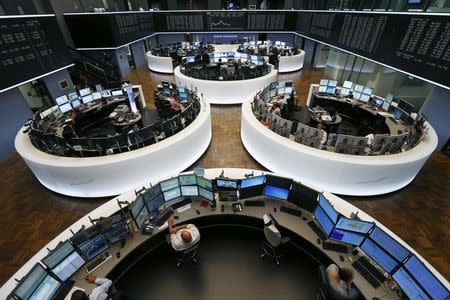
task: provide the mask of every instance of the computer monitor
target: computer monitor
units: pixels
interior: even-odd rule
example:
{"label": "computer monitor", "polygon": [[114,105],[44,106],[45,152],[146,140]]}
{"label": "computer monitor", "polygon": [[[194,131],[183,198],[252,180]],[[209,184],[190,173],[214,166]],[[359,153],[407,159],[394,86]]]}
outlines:
{"label": "computer monitor", "polygon": [[415,281],[409,273],[402,267],[395,272],[392,276],[393,279],[402,290],[409,299],[430,299],[425,293],[422,289]]}
{"label": "computer monitor", "polygon": [[353,92],[353,99],[360,100],[362,94],[359,92]]}
{"label": "computer monitor", "polygon": [[336,241],[356,246],[358,246],[361,244],[365,237],[365,235],[352,232],[335,228],[334,228],[330,235],[330,239]]}
{"label": "computer monitor", "polygon": [[195,61],[195,56],[186,56],[186,63],[194,63]]}
{"label": "computer monitor", "polygon": [[255,55],[251,55],[251,61],[253,62],[257,62],[258,58],[259,57]]}
{"label": "computer monitor", "polygon": [[188,175],[179,175],[178,177],[179,183],[181,186],[188,185],[197,185],[197,176],[194,174],[190,174]]}
{"label": "computer monitor", "polygon": [[372,104],[375,106],[380,108],[383,107],[384,101],[384,99],[378,96],[373,96],[372,99]]}
{"label": "computer monitor", "polygon": [[334,225],[335,224],[336,224],[339,214],[334,208],[330,202],[326,199],[324,195],[320,193],[319,196],[319,206],[321,206],[321,207],[330,219]]}
{"label": "computer monitor", "polygon": [[327,79],[321,79],[319,85],[322,86],[328,86],[328,84],[329,80]]}
{"label": "computer monitor", "polygon": [[291,187],[290,193],[289,194],[288,201],[296,205],[309,212],[313,213],[317,205],[318,192],[298,182],[294,181]]}
{"label": "computer monitor", "polygon": [[286,82],[284,81],[279,81],[278,84],[278,89],[284,89],[285,87]]}
{"label": "computer monitor", "polygon": [[354,87],[354,91],[357,92],[362,93],[364,88],[364,86],[356,84]]}
{"label": "computer monitor", "polygon": [[148,215],[148,210],[146,206],[142,195],[138,195],[135,200],[130,206],[130,209],[131,215],[133,219],[138,227],[138,228],[142,228],[141,227]]}
{"label": "computer monitor", "polygon": [[102,97],[102,96],[101,92],[93,92],[92,95],[93,99],[96,100],[101,99]]}
{"label": "computer monitor", "polygon": [[375,262],[383,268],[386,272],[390,273],[398,266],[398,262],[397,262],[381,248],[369,238],[368,238],[364,240],[364,241],[360,246],[361,250]]}
{"label": "computer monitor", "polygon": [[71,103],[72,107],[75,108],[79,107],[81,105],[81,101],[78,99],[74,100],[72,100]]}
{"label": "computer monitor", "polygon": [[189,186],[191,185],[187,185],[185,186],[181,186],[181,192],[182,196],[198,196],[199,194],[198,190],[198,186],[197,185]]}
{"label": "computer monitor", "polygon": [[343,88],[351,89],[353,85],[353,82],[349,81],[344,81],[343,86]]}
{"label": "computer monitor", "polygon": [[374,223],[342,217],[337,221],[336,228],[364,234],[368,233],[370,230],[374,225]]}
{"label": "computer monitor", "polygon": [[402,262],[410,255],[410,251],[408,250],[388,234],[378,227],[376,225],[370,234],[369,237],[374,241],[392,256],[400,262]]}
{"label": "computer monitor", "polygon": [[67,96],[66,95],[62,95],[62,96],[56,98],[55,100],[58,106],[60,106],[68,102],[69,100]]}
{"label": "computer monitor", "polygon": [[282,45],[281,44],[281,41],[275,41],[275,45],[278,46]]}
{"label": "computer monitor", "polygon": [[149,213],[152,213],[158,210],[164,203],[164,198],[162,193],[159,193],[152,198],[151,199],[147,198],[144,195],[144,200],[147,207]]}
{"label": "computer monitor", "polygon": [[52,272],[63,282],[67,281],[70,277],[71,277],[84,265],[86,261],[75,251],[74,251],[69,255],[56,266],[52,268]]}
{"label": "computer monitor", "polygon": [[164,192],[170,190],[179,186],[179,184],[178,177],[174,177],[176,178],[173,178],[160,182],[160,184],[162,192]]}
{"label": "computer monitor", "polygon": [[319,86],[318,92],[321,93],[326,93],[327,89],[327,86]]}
{"label": "computer monitor", "polygon": [[92,95],[89,95],[82,97],[83,104],[84,102],[85,104],[93,101],[94,99]]}
{"label": "computer monitor", "polygon": [[342,88],[340,91],[340,95],[343,97],[345,97],[349,95],[350,91],[350,89],[348,88]]}
{"label": "computer monitor", "polygon": [[284,200],[287,200],[289,195],[289,189],[286,189],[270,185],[266,185],[265,187],[264,194],[266,196],[272,197]]}
{"label": "computer monitor", "polygon": [[384,101],[382,105],[382,109],[387,112],[389,111],[390,107],[390,102],[386,101]]}
{"label": "computer monitor", "polygon": [[211,191],[203,188],[199,186],[198,188],[199,196],[200,196],[205,199],[211,202],[215,201],[214,200],[214,193]]}
{"label": "computer monitor", "polygon": [[359,100],[365,103],[367,103],[369,101],[370,97],[370,95],[365,94],[361,94],[359,98]]}
{"label": "computer monitor", "polygon": [[373,94],[373,91],[374,89],[368,86],[365,86],[362,92],[364,94],[369,95],[369,96]]}
{"label": "computer monitor", "polygon": [[284,93],[287,94],[291,94],[293,90],[293,87],[285,87]]}
{"label": "computer monitor", "polygon": [[337,81],[335,80],[329,80],[328,85],[328,86],[335,87],[337,86]]}
{"label": "computer monitor", "polygon": [[414,108],[414,106],[406,101],[402,99],[400,99],[397,107],[403,110],[405,113],[410,114],[413,112]]}
{"label": "computer monitor", "polygon": [[109,246],[107,241],[105,237],[101,234],[100,234],[80,245],[79,248],[83,255],[86,260],[90,260],[94,258],[103,252],[107,250]]}
{"label": "computer monitor", "polygon": [[117,89],[115,90],[111,90],[111,95],[115,97],[119,96],[123,96],[123,90],[121,89]]}
{"label": "computer monitor", "polygon": [[70,102],[67,102],[67,103],[60,105],[59,108],[63,114],[71,110],[72,110],[72,106]]}
{"label": "computer monitor", "polygon": [[167,191],[163,192],[164,200],[166,202],[170,201],[179,197],[181,197],[181,191],[179,187],[177,185],[177,187]]}
{"label": "computer monitor", "polygon": [[69,100],[69,101],[73,101],[79,99],[78,94],[75,92],[68,94],[67,96]]}
{"label": "computer monitor", "polygon": [[197,185],[202,188],[207,190],[212,191],[212,182],[209,180],[203,177],[199,176],[197,176]]}
{"label": "computer monitor", "polygon": [[238,188],[238,180],[224,179],[217,178],[216,181],[216,186],[218,190],[237,190]]}
{"label": "computer monitor", "polygon": [[326,90],[326,93],[329,94],[334,94],[336,90],[336,88],[331,86],[328,86]]}
{"label": "computer monitor", "polygon": [[265,182],[266,185],[270,185],[273,186],[278,187],[289,190],[293,182],[294,181],[290,178],[283,177],[272,175],[266,175]]}
{"label": "computer monitor", "polygon": [[180,92],[179,95],[179,99],[180,103],[187,103],[188,101],[188,97],[187,93],[183,92]]}
{"label": "computer monitor", "polygon": [[109,244],[114,244],[123,240],[131,236],[131,231],[128,225],[123,218],[121,214],[117,214],[110,217],[101,220],[96,222],[96,224],[100,229],[106,236],[108,240]]}
{"label": "computer monitor", "polygon": [[52,299],[55,294],[62,284],[57,280],[48,274],[41,264],[36,263],[30,271],[19,282],[10,295],[13,295],[14,299],[40,299],[48,300]]}
{"label": "computer monitor", "polygon": [[111,96],[111,91],[109,90],[103,90],[100,92],[102,97],[105,98],[111,97],[112,95]]}
{"label": "computer monitor", "polygon": [[327,237],[330,236],[331,231],[332,232],[334,225],[330,219],[328,217],[325,212],[320,206],[316,206],[315,210],[314,211],[314,216],[316,220],[320,226],[327,236]]}
{"label": "computer monitor", "polygon": [[430,295],[432,299],[449,299],[449,292],[443,285],[427,267],[415,256],[411,256],[404,264],[404,268],[412,275],[423,289],[424,291]]}
{"label": "computer monitor", "polygon": [[397,107],[394,112],[393,115],[395,119],[400,120],[401,117],[404,112],[399,108]]}
{"label": "computer monitor", "polygon": [[265,177],[267,176],[262,175],[261,176],[257,176],[253,177],[245,178],[241,180],[240,189],[254,186],[263,185],[265,181]]}
{"label": "computer monitor", "polygon": [[65,258],[69,256],[71,253],[75,251],[75,249],[68,239],[67,241],[61,243],[53,250],[42,259],[42,263],[50,269],[52,269],[62,262]]}
{"label": "computer monitor", "polygon": [[90,94],[91,92],[90,88],[86,88],[79,90],[79,94],[82,98],[83,97]]}

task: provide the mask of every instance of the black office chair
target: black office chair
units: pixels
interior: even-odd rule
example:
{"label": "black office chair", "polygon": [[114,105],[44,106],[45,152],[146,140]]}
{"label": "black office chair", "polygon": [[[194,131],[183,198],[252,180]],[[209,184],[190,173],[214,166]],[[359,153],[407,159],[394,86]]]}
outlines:
{"label": "black office chair", "polygon": [[319,279],[320,285],[317,296],[316,295],[316,300],[333,300],[335,299],[332,295],[330,290],[329,283],[325,267],[324,265],[319,265]]}
{"label": "black office chair", "polygon": [[178,262],[177,265],[178,268],[180,268],[185,261],[189,259],[196,263],[198,262],[196,257],[199,247],[199,242],[190,248],[183,251],[180,251],[180,256],[176,258]]}
{"label": "black office chair", "polygon": [[264,229],[265,240],[263,241],[262,246],[263,254],[260,255],[260,258],[264,258],[265,256],[269,256],[276,260],[277,265],[279,265],[279,258],[282,256],[278,254],[277,249],[282,245],[288,243],[291,239],[290,237],[286,237],[282,238],[281,234],[275,225],[275,221],[272,219],[269,223],[265,224]]}

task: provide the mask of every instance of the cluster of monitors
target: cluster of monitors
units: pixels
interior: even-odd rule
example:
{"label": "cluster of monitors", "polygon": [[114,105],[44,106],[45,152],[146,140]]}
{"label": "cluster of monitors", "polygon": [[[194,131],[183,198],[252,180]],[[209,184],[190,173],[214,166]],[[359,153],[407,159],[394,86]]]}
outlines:
{"label": "cluster of monitors", "polygon": [[[249,46],[270,45],[270,41],[251,41],[243,44],[243,46]],[[285,48],[287,43],[279,41],[275,41],[274,45],[278,47],[282,47]]]}
{"label": "cluster of monitors", "polygon": [[209,202],[214,203],[214,196],[212,182],[205,178],[194,174],[189,174],[187,175],[181,175],[161,182],[138,194],[135,201],[131,204],[130,209],[132,217],[138,227],[142,228],[143,223],[152,216],[158,213],[161,206],[165,204],[169,206],[181,201],[186,197],[198,197]]}
{"label": "cluster of monitors", "polygon": [[411,104],[402,99],[400,99],[396,108],[394,112],[394,118],[401,121],[405,124],[408,124],[410,121],[410,115],[414,110],[414,106]]}
{"label": "cluster of monitors", "polygon": [[177,87],[176,84],[172,83],[172,84],[166,81],[162,81],[161,84],[161,88],[158,88],[159,91],[163,92],[164,95],[169,96],[176,96],[177,93],[178,95],[178,99],[180,103],[188,103],[188,90],[184,87],[180,87],[182,86]]}
{"label": "cluster of monitors", "polygon": [[8,297],[8,299],[35,300],[48,300],[53,299],[63,285],[81,268],[90,260],[107,250],[109,246],[131,236],[131,231],[127,224],[123,219],[122,215],[118,214],[95,222],[93,226],[82,230],[69,239],[61,243],[30,270],[30,272],[20,280],[17,286]]}
{"label": "cluster of monitors", "polygon": [[447,299],[449,292],[423,263],[407,249],[379,227],[373,223],[360,220],[346,218],[340,215],[323,195],[319,193],[319,200],[314,212],[315,219],[329,239],[335,241],[359,247],[370,259],[391,275],[407,296],[411,299]]}
{"label": "cluster of monitors", "polygon": [[81,89],[79,92],[75,92],[55,98],[55,101],[59,108],[59,109],[63,114],[72,110],[73,109],[78,107],[82,104],[86,104],[90,102],[104,98],[117,97],[123,97],[124,94],[122,89],[108,90],[104,90],[96,92],[91,92],[90,88]]}
{"label": "cluster of monitors", "polygon": [[242,62],[246,62],[251,63],[255,65],[262,65],[265,63],[264,58],[263,56],[251,55],[243,53],[235,52],[215,52],[210,54],[210,62],[213,63],[217,63],[221,62],[224,63],[236,61],[240,60]]}
{"label": "cluster of monitors", "polygon": [[278,95],[287,95],[291,94],[294,90],[293,83],[293,81],[281,81],[277,82],[273,82],[269,85],[267,90],[264,89],[261,94],[265,94],[267,99],[265,100],[267,101],[272,98]]}

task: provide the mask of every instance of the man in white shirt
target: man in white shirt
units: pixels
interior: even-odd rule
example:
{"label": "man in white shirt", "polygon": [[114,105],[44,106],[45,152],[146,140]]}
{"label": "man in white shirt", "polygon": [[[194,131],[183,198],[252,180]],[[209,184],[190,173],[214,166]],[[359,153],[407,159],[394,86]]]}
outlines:
{"label": "man in white shirt", "polygon": [[200,241],[200,234],[196,226],[192,224],[183,225],[179,226],[173,227],[173,222],[174,222],[173,218],[169,218],[168,222],[169,226],[169,230],[171,243],[172,246],[175,251],[183,251],[191,248]]}
{"label": "man in white shirt", "polygon": [[81,290],[77,290],[73,292],[71,296],[71,300],[105,300],[110,299],[109,294],[108,296],[108,291],[112,285],[112,281],[110,279],[104,278],[98,278],[91,274],[86,275],[86,279],[89,283],[93,283],[97,284],[97,288],[96,286],[92,291],[91,295],[88,296],[85,292]]}

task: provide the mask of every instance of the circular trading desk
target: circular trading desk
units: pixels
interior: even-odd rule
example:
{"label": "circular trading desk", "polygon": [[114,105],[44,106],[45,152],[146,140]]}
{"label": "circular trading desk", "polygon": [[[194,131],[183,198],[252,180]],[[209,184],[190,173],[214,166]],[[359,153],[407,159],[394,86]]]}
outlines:
{"label": "circular trading desk", "polygon": [[179,66],[175,68],[174,72],[175,82],[181,86],[185,86],[194,91],[196,88],[199,95],[203,94],[203,99],[212,104],[238,104],[254,96],[255,92],[263,88],[273,82],[277,80],[277,70],[271,65],[269,65],[271,69],[269,73],[263,76],[251,79],[241,80],[230,80],[226,81],[216,80],[206,80],[190,77],[182,73]]}
{"label": "circular trading desk", "polygon": [[299,49],[300,53],[296,55],[286,56],[280,56],[278,66],[278,72],[280,73],[284,73],[297,71],[303,68],[304,61],[305,55],[305,51]]}
{"label": "circular trading desk", "polygon": [[172,74],[173,72],[173,66],[172,57],[168,56],[168,57],[163,56],[159,56],[153,55],[150,51],[146,53],[148,66],[151,71],[162,73],[167,73]]}
{"label": "circular trading desk", "polygon": [[437,134],[428,123],[428,133],[418,145],[404,152],[396,154],[372,156],[361,156],[337,153],[322,150],[301,144],[280,135],[272,131],[259,122],[252,110],[251,101],[245,101],[242,106],[241,139],[248,152],[262,165],[273,172],[297,179],[309,185],[338,194],[347,195],[374,195],[383,194],[398,190],[409,184],[415,177],[437,146]]}
{"label": "circular trading desk", "polygon": [[[217,205],[212,206],[194,197],[189,207],[177,210],[173,212],[177,224],[191,222],[196,224],[201,232],[212,226],[228,226],[228,230],[233,230],[233,226],[247,227],[256,229],[255,234],[262,238],[263,216],[270,214],[276,221],[280,230],[287,233],[292,237],[291,244],[299,251],[305,252],[309,255],[298,254],[304,256],[315,265],[334,263],[341,267],[354,268],[351,262],[366,256],[359,247],[356,253],[355,248],[347,246],[346,259],[338,252],[323,248],[310,224],[316,222],[311,212],[314,208],[307,209],[297,205],[295,193],[288,201],[261,195],[238,200],[242,207],[242,211],[233,211],[232,203],[216,200]],[[154,249],[166,243],[167,223],[156,227],[151,234],[143,234],[137,230],[127,240],[123,247],[118,243],[108,246],[108,251],[113,254],[120,251],[121,256],[115,255],[95,269],[94,274],[98,277],[107,277],[114,282],[127,280],[126,273],[132,271],[136,264],[143,264],[145,255],[153,255]],[[91,220],[98,220],[102,217],[108,217],[119,212],[118,200],[126,201],[133,204],[137,197],[134,191],[129,191],[109,201],[91,212],[73,224],[52,240],[19,269],[0,289],[0,298],[5,299],[17,286],[15,279],[21,279],[40,261],[49,254],[47,249],[55,249],[59,243],[71,238],[73,234],[83,228],[93,227]],[[412,248],[378,221],[344,200],[328,192],[322,192],[323,196],[330,202],[338,214],[345,218],[350,218],[356,211],[360,220],[375,224],[365,223],[375,227],[385,236],[390,236],[398,246],[404,248],[408,257],[416,257],[437,279],[432,285],[438,285],[441,293],[448,293],[449,282],[440,274]],[[378,287],[372,286],[360,273],[355,271],[353,282],[366,299],[377,297],[381,299],[399,299],[396,293],[389,289],[386,282],[381,282]],[[247,173],[252,173],[256,176],[267,175],[260,171],[243,169],[205,169],[205,179],[212,180],[221,176],[238,180],[245,178]],[[74,289],[83,289],[89,294],[95,286],[84,281],[87,274],[86,268],[81,267],[71,271],[70,279],[74,281]],[[159,177],[151,181],[153,188],[147,184],[146,188],[150,191],[156,188],[159,181],[167,178]],[[310,196],[311,200],[305,200],[305,195],[300,202],[311,201],[314,207],[318,204],[316,191],[314,196]],[[198,289],[211,289],[204,280],[196,283]],[[162,267],[176,270],[176,262],[174,258],[170,264]],[[227,235],[224,241],[230,243],[240,238]],[[152,265],[146,265],[146,270],[151,269],[154,274],[160,269]],[[188,268],[178,273],[196,277]],[[291,180],[272,175],[272,180]],[[276,272],[270,274],[273,280],[279,279]],[[152,286],[155,282],[145,280],[143,284]],[[246,289],[258,289],[258,286],[246,286]],[[156,284],[166,284],[161,277]],[[292,209],[295,213],[290,213],[281,207]],[[140,299],[147,299],[148,295],[140,295]],[[258,202],[262,205],[253,205],[251,201]],[[217,258],[225,261],[229,256]],[[214,295],[214,289],[206,295]],[[171,280],[178,275],[172,274]],[[290,183],[294,185],[303,185],[299,183]],[[135,227],[130,223],[131,231]],[[256,249],[251,249],[253,256]],[[276,269],[284,267],[283,263]],[[397,268],[402,262],[397,262]],[[310,189],[306,185],[302,188]]]}
{"label": "circular trading desk", "polygon": [[[130,190],[136,186],[157,178],[180,172],[194,163],[208,148],[212,135],[211,126],[210,105],[200,100],[200,111],[194,121],[176,134],[154,144],[127,152],[112,155],[92,157],[64,157],[48,154],[36,148],[32,143],[28,134],[23,132],[24,128],[19,131],[15,139],[15,147],[17,151],[41,183],[50,190],[61,194],[78,197],[101,197],[117,195]],[[187,150],[181,152],[182,148]]]}

